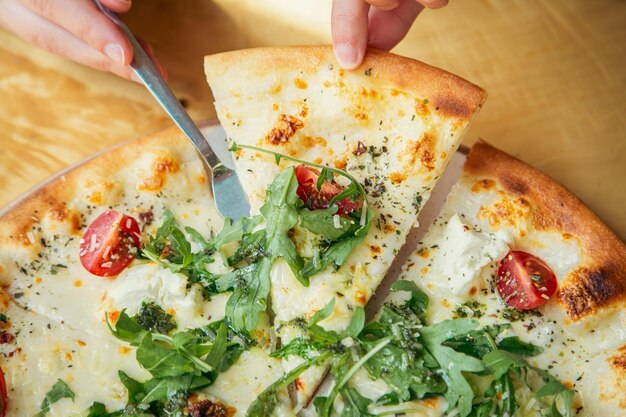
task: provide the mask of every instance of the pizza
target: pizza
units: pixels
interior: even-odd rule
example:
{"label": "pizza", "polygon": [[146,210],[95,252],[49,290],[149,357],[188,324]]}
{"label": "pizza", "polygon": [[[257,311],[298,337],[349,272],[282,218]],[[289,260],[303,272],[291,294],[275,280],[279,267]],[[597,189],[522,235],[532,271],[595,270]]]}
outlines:
{"label": "pizza", "polygon": [[[284,165],[276,165],[273,152],[289,156],[283,162],[308,161],[346,171],[364,186],[371,211],[371,227],[351,256],[333,268],[327,268],[328,257],[321,257],[317,266],[306,273],[307,285],[302,285],[302,277],[297,277],[297,270],[283,261],[276,262],[271,270],[274,335],[284,344],[302,335],[301,326],[337,294],[342,294],[326,324],[336,331],[344,330],[349,324],[355,308],[364,306],[380,283],[415,222],[418,210],[428,199],[434,185],[456,149],[463,134],[485,98],[485,92],[478,87],[446,72],[414,60],[374,50],[370,51],[361,67],[354,71],[345,71],[337,66],[331,46],[254,49],[220,54],[205,58],[205,71],[216,101],[216,109],[229,139],[237,146],[235,164],[254,209],[263,203],[268,183]],[[299,377],[295,394],[299,406],[306,405],[326,370],[325,365],[311,369]],[[303,179],[314,188],[319,172],[300,166],[296,171],[299,182]],[[313,209],[317,204],[315,190],[298,190]],[[301,364],[300,358],[290,356],[283,359],[286,371]],[[296,239],[308,240],[308,233],[296,228]],[[347,211],[340,203],[338,213]]]}
{"label": "pizza", "polygon": [[[472,147],[461,177],[449,195],[438,216],[405,264],[402,271],[374,320],[365,326],[358,338],[363,352],[371,351],[372,344],[390,337],[390,342],[354,373],[343,392],[330,391],[341,398],[344,408],[381,413],[396,410],[422,416],[460,415],[485,416],[626,416],[626,336],[623,331],[626,315],[626,246],[577,198],[553,180],[511,156],[482,141]],[[337,356],[336,373],[339,379],[346,368]]]}
{"label": "pizza", "polygon": [[253,206],[251,215],[233,222],[217,214],[202,161],[182,134],[173,128],[123,145],[59,177],[0,215],[0,416],[295,416],[363,416],[404,414],[420,416],[465,416],[624,415],[624,312],[626,247],[581,202],[552,180],[482,141],[472,149],[462,176],[375,317],[366,318],[364,307],[380,284],[464,134],[486,97],[482,89],[453,75],[414,60],[371,50],[360,68],[347,72],[337,67],[330,47],[290,47],[244,50],[206,57],[204,66],[241,180]]}

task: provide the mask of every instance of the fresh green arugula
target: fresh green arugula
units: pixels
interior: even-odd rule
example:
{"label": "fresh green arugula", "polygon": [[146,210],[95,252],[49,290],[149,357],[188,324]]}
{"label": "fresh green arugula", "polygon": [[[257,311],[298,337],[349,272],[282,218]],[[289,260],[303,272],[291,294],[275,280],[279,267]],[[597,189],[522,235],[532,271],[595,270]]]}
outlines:
{"label": "fresh green arugula", "polygon": [[[525,374],[532,371],[544,379],[544,384],[534,391],[537,397],[553,396],[551,408],[544,411],[551,417],[571,417],[571,405],[573,393],[547,372],[529,364],[523,357],[541,354],[541,348],[522,341],[517,337],[500,337],[509,324],[480,327],[477,321],[464,318],[444,321],[428,326],[425,320],[429,299],[412,281],[398,281],[391,286],[392,291],[406,291],[411,295],[403,304],[385,303],[381,309],[377,319],[366,324],[363,310],[357,310],[347,330],[341,333],[324,329],[319,323],[332,313],[335,304],[333,299],[305,324],[305,334],[273,353],[275,357],[300,356],[304,361],[291,375],[269,388],[248,412],[248,417],[258,417],[277,404],[279,388],[284,388],[287,380],[293,380],[311,366],[328,363],[335,382],[327,396],[316,398],[314,404],[320,417],[334,416],[336,399],[341,396],[344,404],[340,417],[357,416],[371,417],[377,415],[371,411],[373,406],[401,404],[408,401],[436,396],[444,396],[449,403],[448,413],[455,409],[461,417],[512,416],[519,407],[515,399],[515,383],[526,383]],[[367,398],[348,382],[360,368],[364,368],[373,379],[383,378],[391,391],[377,399]],[[415,411],[405,407],[393,411],[400,413]],[[477,385],[476,380],[485,381]]]}
{"label": "fresh green arugula", "polygon": [[[344,263],[352,251],[364,240],[370,229],[374,213],[369,204],[366,193],[363,187],[353,176],[342,170],[302,160],[254,146],[233,144],[230,150],[248,149],[274,156],[277,165],[283,159],[320,169],[320,174],[316,185],[319,191],[325,181],[332,181],[336,175],[346,178],[349,182],[342,192],[333,198],[329,204],[329,209],[312,211],[300,204],[296,209],[300,219],[300,225],[314,233],[323,236],[325,240],[325,244],[315,256],[307,260],[296,276],[304,285],[308,285],[308,278],[331,265],[338,269]],[[338,219],[339,228],[334,218],[337,208],[335,203],[348,197],[353,201],[363,200],[363,206],[360,211]],[[295,212],[291,212],[291,217],[288,217],[288,221],[296,220]],[[297,187],[297,181],[295,185],[294,194]]]}
{"label": "fresh green arugula", "polygon": [[59,379],[46,394],[43,400],[40,408],[40,412],[35,417],[42,417],[46,415],[49,411],[52,404],[64,398],[69,398],[74,400],[75,394],[63,380]]}
{"label": "fresh green arugula", "polygon": [[102,404],[94,403],[90,409],[90,415],[95,417],[102,416],[132,415],[147,416],[181,416],[181,406],[185,405],[189,393],[212,384],[220,373],[228,369],[238,358],[247,346],[231,341],[236,339],[242,340],[237,333],[223,322],[215,322],[205,327],[171,334],[155,331],[151,322],[142,324],[143,320],[141,314],[131,317],[122,310],[114,328],[107,322],[112,333],[115,337],[136,347],[136,358],[138,363],[151,374],[152,378],[143,382],[137,381],[122,371],[118,372],[120,380],[128,391],[128,405],[125,409],[107,414]]}

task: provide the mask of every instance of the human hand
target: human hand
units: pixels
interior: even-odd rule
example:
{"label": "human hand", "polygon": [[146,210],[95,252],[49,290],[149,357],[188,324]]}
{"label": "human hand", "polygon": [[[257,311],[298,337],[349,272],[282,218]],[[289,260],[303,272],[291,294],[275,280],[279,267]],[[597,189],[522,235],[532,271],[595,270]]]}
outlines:
{"label": "human hand", "polygon": [[[27,41],[48,51],[100,70],[108,71],[128,79],[139,80],[130,67],[133,56],[132,48],[128,40],[109,18],[104,15],[91,0],[0,0],[0,26]],[[102,4],[118,14],[130,10],[131,0],[101,0]],[[149,45],[143,44],[144,48],[156,64],[152,49]],[[165,71],[156,63],[165,77]]]}
{"label": "human hand", "polygon": [[335,54],[341,66],[348,69],[354,68],[361,64],[367,47],[389,50],[404,38],[418,14],[426,7],[431,8],[439,8],[447,5],[448,0],[333,0],[331,22],[332,35]]}

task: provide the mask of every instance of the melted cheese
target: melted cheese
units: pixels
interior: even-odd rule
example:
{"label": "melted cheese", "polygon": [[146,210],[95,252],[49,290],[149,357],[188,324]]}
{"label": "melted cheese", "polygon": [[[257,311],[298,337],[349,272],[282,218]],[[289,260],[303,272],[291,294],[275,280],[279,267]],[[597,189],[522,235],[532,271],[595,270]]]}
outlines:
{"label": "melted cheese", "polygon": [[126,309],[128,314],[132,316],[138,312],[143,301],[153,301],[175,317],[179,330],[204,326],[212,321],[219,320],[224,317],[224,309],[228,294],[220,294],[212,297],[211,302],[204,302],[201,285],[193,284],[188,288],[188,281],[186,276],[182,274],[176,274],[153,263],[147,263],[134,266],[127,269],[110,285],[103,299],[101,307],[101,312],[119,311]]}
{"label": "melted cheese", "polygon": [[[272,383],[282,376],[282,368],[281,361],[270,357],[264,350],[254,347],[242,354],[235,364],[225,372],[220,374],[215,384],[207,388],[204,392],[215,398],[236,409],[236,416],[245,416],[247,410],[251,403]],[[290,402],[287,392],[283,391],[279,395],[279,403],[274,415],[278,417],[295,416],[291,411]]]}
{"label": "melted cheese", "polygon": [[[428,311],[428,321],[434,323],[455,317],[458,309],[468,300],[480,304],[478,315],[473,316],[483,325],[508,322],[504,315],[505,307],[493,289],[498,263],[509,247],[537,255],[549,265],[560,283],[579,266],[583,258],[580,247],[575,239],[566,239],[555,232],[537,231],[529,226],[524,208],[496,190],[472,193],[470,179],[462,179],[449,196],[439,217],[428,231],[420,246],[405,264],[401,279],[413,280],[428,294],[431,300]],[[616,371],[609,372],[604,351],[622,345],[626,340],[626,312],[621,309],[575,323],[568,319],[563,308],[555,301],[550,301],[537,309],[538,315],[527,314],[511,324],[501,337],[514,336],[544,348],[543,354],[527,359],[533,364],[551,373],[583,394],[574,396],[574,407],[582,407],[581,416],[612,415],[613,405],[596,401],[600,392],[611,393],[609,380]],[[519,415],[535,416],[538,412],[531,395],[518,391],[523,408]],[[499,205],[511,208],[513,215],[494,218],[489,210]],[[407,294],[391,293],[389,301],[400,302],[406,299]],[[463,280],[446,279],[454,276],[471,277]],[[463,291],[457,291],[461,283]],[[592,359],[599,354],[601,359]]]}
{"label": "melted cheese", "polygon": [[149,374],[138,366],[135,358],[134,349],[112,337],[97,336],[71,327],[12,305],[6,313],[12,323],[9,331],[15,331],[16,338],[13,344],[3,346],[6,352],[15,352],[3,359],[2,368],[6,377],[9,399],[9,416],[33,416],[39,412],[42,400],[58,378],[64,380],[75,393],[75,400],[63,399],[53,404],[48,415],[54,417],[82,416],[95,400],[102,402],[111,409],[121,409],[126,403],[126,392],[118,377],[118,370],[123,370],[131,376],[140,380],[148,379]]}

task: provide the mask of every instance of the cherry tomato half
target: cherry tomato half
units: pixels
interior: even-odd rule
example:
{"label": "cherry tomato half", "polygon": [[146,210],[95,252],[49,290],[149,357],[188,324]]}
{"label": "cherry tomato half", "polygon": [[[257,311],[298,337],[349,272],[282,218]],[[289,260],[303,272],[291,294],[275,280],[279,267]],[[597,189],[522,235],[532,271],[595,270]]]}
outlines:
{"label": "cherry tomato half", "polygon": [[517,309],[526,310],[533,309],[546,303],[555,292],[557,288],[556,276],[543,260],[531,254],[521,251],[510,251],[500,262],[496,284],[497,292],[506,305]]}
{"label": "cherry tomato half", "polygon": [[[334,181],[324,181],[320,191],[317,187],[317,183],[320,173],[318,170],[302,164],[295,167],[295,172],[299,185],[297,189],[297,194],[310,210],[324,209],[329,207],[330,201],[344,190],[344,187],[338,184]],[[353,201],[348,197],[336,202],[338,209],[337,214],[342,215],[350,213],[361,207],[362,203],[361,199]]]}
{"label": "cherry tomato half", "polygon": [[5,417],[8,407],[8,401],[7,388],[4,373],[1,367],[0,370],[0,417]]}
{"label": "cherry tomato half", "polygon": [[133,218],[113,210],[108,210],[96,218],[88,228],[81,242],[80,249],[80,261],[87,271],[97,276],[108,277],[117,275],[131,263],[140,245],[141,237],[140,231],[137,221]]}

